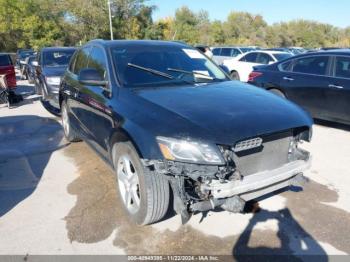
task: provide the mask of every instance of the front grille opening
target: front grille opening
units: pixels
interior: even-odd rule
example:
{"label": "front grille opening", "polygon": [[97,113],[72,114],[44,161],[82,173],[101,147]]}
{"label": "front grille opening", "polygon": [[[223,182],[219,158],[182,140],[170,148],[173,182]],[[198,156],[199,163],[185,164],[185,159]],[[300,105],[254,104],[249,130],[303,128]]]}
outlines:
{"label": "front grille opening", "polygon": [[289,162],[288,157],[289,150],[290,144],[293,138],[293,132],[294,131],[290,130],[285,132],[262,136],[263,142],[261,146],[257,148],[250,149],[245,151],[237,152],[233,152],[233,159],[236,165],[236,166],[243,176],[249,175],[264,171],[272,170],[281,167]]}

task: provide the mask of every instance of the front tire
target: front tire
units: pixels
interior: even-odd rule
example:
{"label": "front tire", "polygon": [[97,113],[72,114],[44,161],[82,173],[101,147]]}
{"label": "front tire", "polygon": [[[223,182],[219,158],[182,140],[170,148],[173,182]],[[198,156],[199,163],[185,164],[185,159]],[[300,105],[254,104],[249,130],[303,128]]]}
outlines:
{"label": "front tire", "polygon": [[124,208],[132,220],[139,225],[145,225],[154,223],[162,219],[168,210],[170,194],[168,182],[164,175],[152,171],[143,165],[136,150],[130,142],[122,142],[113,146],[113,161],[118,183],[119,195]]}
{"label": "front tire", "polygon": [[69,142],[77,142],[81,141],[81,140],[75,130],[71,127],[69,113],[67,104],[64,100],[62,103],[61,110],[61,114],[62,124],[64,132],[64,134],[66,138]]}

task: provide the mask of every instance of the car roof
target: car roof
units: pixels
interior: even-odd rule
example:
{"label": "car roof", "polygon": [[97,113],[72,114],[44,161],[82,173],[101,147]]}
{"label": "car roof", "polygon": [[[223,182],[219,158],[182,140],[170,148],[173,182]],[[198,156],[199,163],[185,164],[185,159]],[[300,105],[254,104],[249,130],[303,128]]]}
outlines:
{"label": "car roof", "polygon": [[[252,51],[248,53],[264,53],[272,55],[277,54],[290,54],[287,52],[280,51],[264,50],[255,50],[257,51]],[[246,54],[248,54],[247,52]]]}
{"label": "car roof", "polygon": [[41,49],[41,52],[48,51],[58,51],[63,50],[61,51],[66,50],[75,50],[78,48],[76,47],[45,47]]}
{"label": "car roof", "polygon": [[86,44],[98,44],[102,46],[108,47],[112,47],[120,45],[126,46],[124,45],[137,46],[146,46],[144,45],[151,46],[174,46],[191,48],[191,46],[185,43],[177,41],[171,41],[151,40],[107,40],[97,39],[89,42]]}
{"label": "car roof", "polygon": [[328,54],[332,55],[333,54],[337,55],[341,54],[346,55],[350,55],[350,49],[333,49],[331,50],[321,50],[317,52],[313,52],[316,53]]}
{"label": "car roof", "polygon": [[253,49],[253,47],[245,46],[216,46],[212,47],[213,49],[216,48],[244,48]]}
{"label": "car roof", "polygon": [[349,56],[350,54],[350,49],[335,49],[333,50],[321,50],[309,52],[301,54],[300,54],[294,57],[301,57],[313,55],[344,55]]}

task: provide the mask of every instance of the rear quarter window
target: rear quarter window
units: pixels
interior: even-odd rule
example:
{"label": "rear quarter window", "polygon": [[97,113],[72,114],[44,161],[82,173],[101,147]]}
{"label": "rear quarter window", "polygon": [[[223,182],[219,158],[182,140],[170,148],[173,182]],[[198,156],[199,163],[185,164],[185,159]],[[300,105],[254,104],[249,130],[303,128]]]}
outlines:
{"label": "rear quarter window", "polygon": [[335,76],[337,77],[346,78],[350,79],[350,57],[336,57],[335,72]]}
{"label": "rear quarter window", "polygon": [[278,67],[280,71],[289,72],[291,71],[292,64],[293,60],[291,60],[280,64]]}
{"label": "rear quarter window", "polygon": [[12,65],[12,63],[11,59],[9,55],[0,55],[0,66],[7,66]]}

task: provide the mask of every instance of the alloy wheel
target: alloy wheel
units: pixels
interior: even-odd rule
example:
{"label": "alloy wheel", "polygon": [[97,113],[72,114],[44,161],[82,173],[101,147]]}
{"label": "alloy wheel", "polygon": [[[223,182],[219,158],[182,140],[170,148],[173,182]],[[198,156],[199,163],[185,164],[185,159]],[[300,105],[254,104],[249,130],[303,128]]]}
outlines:
{"label": "alloy wheel", "polygon": [[123,202],[128,211],[133,214],[137,213],[140,207],[141,196],[140,195],[140,187],[139,178],[136,170],[133,163],[128,155],[124,155],[119,158],[117,169],[118,185],[122,198]]}

